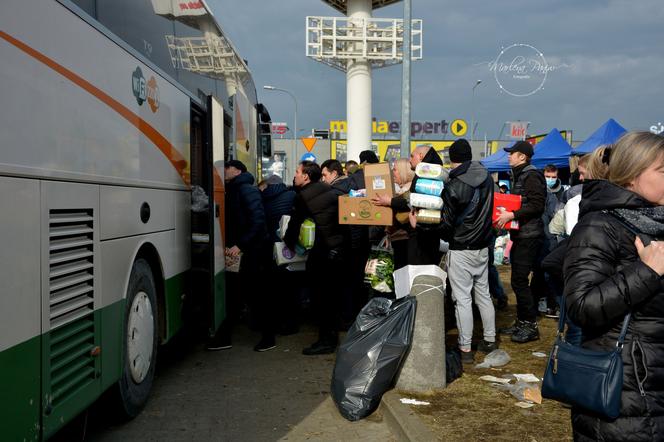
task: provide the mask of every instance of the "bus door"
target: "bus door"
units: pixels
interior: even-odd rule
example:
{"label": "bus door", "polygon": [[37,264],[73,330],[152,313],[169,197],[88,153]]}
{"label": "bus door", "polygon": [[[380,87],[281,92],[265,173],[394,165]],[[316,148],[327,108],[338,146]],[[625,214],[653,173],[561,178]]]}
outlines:
{"label": "bus door", "polygon": [[192,186],[192,296],[197,299],[196,308],[200,309],[198,316],[205,320],[209,334],[214,334],[225,317],[224,246],[222,239],[224,228],[224,183],[223,179],[224,141],[223,108],[216,98],[209,96],[207,106],[207,113],[192,103],[191,113],[191,170]]}

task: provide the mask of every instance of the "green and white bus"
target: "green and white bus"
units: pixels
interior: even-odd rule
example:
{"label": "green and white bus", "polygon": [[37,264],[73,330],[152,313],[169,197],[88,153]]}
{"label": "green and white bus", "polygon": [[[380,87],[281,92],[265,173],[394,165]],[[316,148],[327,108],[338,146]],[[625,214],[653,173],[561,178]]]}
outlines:
{"label": "green and white bus", "polygon": [[[183,327],[190,311],[204,316],[206,330],[213,332],[224,318],[224,217],[223,158],[240,159],[258,177],[261,154],[270,156],[269,114],[258,102],[251,74],[203,0],[23,0],[0,2],[0,205],[0,440],[40,440],[47,439],[109,389],[114,389],[120,410],[130,418],[138,414],[148,397],[153,380],[158,346],[167,342]],[[191,193],[195,185],[205,192],[200,210],[192,211]]]}

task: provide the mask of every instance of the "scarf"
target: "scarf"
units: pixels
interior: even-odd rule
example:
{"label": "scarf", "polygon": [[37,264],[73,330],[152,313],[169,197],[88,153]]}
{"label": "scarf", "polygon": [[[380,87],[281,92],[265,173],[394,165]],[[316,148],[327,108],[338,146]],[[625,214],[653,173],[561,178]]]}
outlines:
{"label": "scarf", "polygon": [[625,223],[637,231],[655,238],[664,238],[664,206],[657,206],[653,207],[647,207],[635,209],[626,209],[622,208],[614,209],[613,213]]}

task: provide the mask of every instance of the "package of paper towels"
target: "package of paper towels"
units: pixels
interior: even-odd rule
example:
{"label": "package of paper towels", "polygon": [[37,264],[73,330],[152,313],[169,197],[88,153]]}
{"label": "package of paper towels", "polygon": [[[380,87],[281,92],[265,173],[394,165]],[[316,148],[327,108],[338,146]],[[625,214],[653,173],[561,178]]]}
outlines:
{"label": "package of paper towels", "polygon": [[415,193],[410,193],[410,206],[414,207],[435,210],[441,209],[443,205],[443,201],[441,197],[430,195],[421,194]]}
{"label": "package of paper towels", "polygon": [[442,165],[430,163],[426,163],[420,162],[416,167],[415,172],[418,177],[428,179],[443,181],[448,177],[449,173]]}
{"label": "package of paper towels", "polygon": [[440,196],[442,192],[445,184],[441,181],[421,178],[416,181],[415,188],[416,193],[431,195],[436,196]]}
{"label": "package of paper towels", "polygon": [[419,209],[416,214],[417,223],[426,224],[436,224],[440,223],[441,219],[441,211],[439,210],[423,209]]}

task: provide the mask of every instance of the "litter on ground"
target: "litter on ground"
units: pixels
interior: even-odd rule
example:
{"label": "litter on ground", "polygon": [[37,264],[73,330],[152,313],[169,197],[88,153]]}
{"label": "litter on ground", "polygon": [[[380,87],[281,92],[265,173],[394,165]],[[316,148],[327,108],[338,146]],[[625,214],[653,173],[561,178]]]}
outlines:
{"label": "litter on ground", "polygon": [[425,401],[421,401],[414,399],[406,398],[402,398],[400,399],[401,403],[411,405],[430,405],[430,403]]}
{"label": "litter on ground", "polygon": [[484,361],[481,363],[476,365],[475,368],[487,368],[504,366],[512,360],[508,353],[504,350],[500,349],[496,349],[486,355]]}
{"label": "litter on ground", "polygon": [[518,380],[516,381],[521,381],[531,383],[535,383],[540,381],[540,379],[533,374],[529,373],[527,374],[513,374],[513,376]]}
{"label": "litter on ground", "polygon": [[491,382],[495,383],[506,384],[510,382],[510,379],[503,378],[499,378],[494,376],[489,375],[485,375],[480,377],[479,378],[479,379],[484,381]]}
{"label": "litter on ground", "polygon": [[535,404],[531,403],[520,401],[521,402],[517,402],[513,405],[515,405],[521,408],[526,409],[533,407],[534,405]]}

